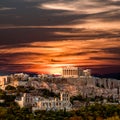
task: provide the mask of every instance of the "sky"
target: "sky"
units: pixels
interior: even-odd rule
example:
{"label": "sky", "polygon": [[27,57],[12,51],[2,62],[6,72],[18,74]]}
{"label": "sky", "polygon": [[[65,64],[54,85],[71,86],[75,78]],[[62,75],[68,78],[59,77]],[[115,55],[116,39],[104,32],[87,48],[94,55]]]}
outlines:
{"label": "sky", "polygon": [[120,0],[0,0],[0,73],[13,72],[24,72],[47,73],[61,73],[61,68],[64,66],[79,66],[84,69],[88,68],[92,69],[93,73],[103,74],[110,73],[120,73]]}

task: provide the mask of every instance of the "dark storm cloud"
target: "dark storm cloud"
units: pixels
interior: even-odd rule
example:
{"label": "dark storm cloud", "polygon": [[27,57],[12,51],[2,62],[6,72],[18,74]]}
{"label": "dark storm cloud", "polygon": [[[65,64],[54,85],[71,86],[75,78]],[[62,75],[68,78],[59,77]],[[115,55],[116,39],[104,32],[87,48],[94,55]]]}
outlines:
{"label": "dark storm cloud", "polygon": [[[15,47],[14,43],[15,44],[17,45],[15,46],[25,46],[25,43],[29,43],[35,41],[33,42],[38,41],[49,41],[62,39],[62,36],[53,35],[52,32],[57,31],[57,29],[11,29],[13,30],[9,29],[7,30],[0,30],[0,45],[5,45],[7,44],[11,46],[9,47]],[[24,43],[24,45],[21,44]]]}
{"label": "dark storm cloud", "polygon": [[17,43],[19,44],[15,43],[9,43],[9,39],[8,41],[5,40],[4,42],[4,39],[1,39],[0,49],[5,49],[14,48],[18,48],[19,46],[19,48],[28,46],[28,44],[26,43]]}
{"label": "dark storm cloud", "polygon": [[32,67],[32,65],[30,64],[0,64],[0,71],[3,72],[3,71],[8,72],[18,72],[16,71],[20,72],[25,71],[27,69]]}
{"label": "dark storm cloud", "polygon": [[51,59],[51,63],[58,63],[63,62],[61,60]]}
{"label": "dark storm cloud", "polygon": [[[11,41],[15,41],[13,43],[19,42],[20,41],[24,43],[24,42],[29,41],[29,42],[43,40],[52,40],[65,39],[69,39],[69,36],[64,36],[57,35],[53,34],[54,32],[61,31],[61,29],[57,27],[58,26],[66,25],[71,26],[73,23],[81,25],[88,22],[88,23],[90,22],[86,20],[98,19],[102,21],[115,20],[117,21],[119,17],[119,9],[114,10],[108,9],[108,10],[104,12],[104,10],[99,11],[95,13],[86,13],[84,9],[84,11],[79,13],[79,14],[75,12],[72,14],[66,14],[64,15],[65,10],[55,9],[48,9],[36,8],[37,4],[38,5],[53,3],[57,3],[56,1],[52,0],[51,1],[45,0],[34,0],[36,1],[30,0],[13,0],[9,1],[7,0],[5,1],[1,0],[1,5],[2,7],[6,6],[7,7],[15,8],[17,9],[6,12],[0,12],[1,15],[2,13],[2,16],[0,16],[0,26],[6,26],[6,28],[10,26],[16,26],[17,30],[16,30],[11,29],[9,33],[8,30],[6,30],[0,31],[1,40],[3,43],[8,41],[8,45]],[[75,37],[78,39],[93,39],[101,36],[106,37],[119,37],[119,34],[115,36],[112,34],[107,33],[105,29],[102,34],[101,32],[96,34],[92,36],[88,34],[91,31],[88,28],[88,33],[86,31],[87,36],[83,34],[79,35],[70,36],[71,38],[75,39]],[[114,2],[109,0],[103,1],[97,0],[93,0],[95,1],[88,1],[94,4],[85,4],[85,7],[89,9],[92,8],[96,8],[101,6],[104,7],[110,5],[112,5],[117,6],[119,1]],[[50,28],[45,28],[47,29],[42,28],[38,30],[34,29],[29,30],[29,29],[30,28],[26,29],[19,30],[19,26],[29,27],[30,26],[50,26],[52,27]],[[58,0],[58,2],[67,5],[67,3],[70,4],[73,2],[73,5],[75,2],[75,6],[77,4],[75,0],[71,0],[67,1],[61,0],[63,1]],[[79,0],[76,1],[79,3],[75,11],[79,10],[81,5]],[[11,35],[10,39],[9,39],[5,36],[6,34]],[[68,32],[72,32],[74,31],[70,30],[75,28],[73,27],[74,28],[68,29]],[[66,32],[66,29],[62,29],[62,33],[63,32]],[[51,28],[56,25],[56,29]],[[58,14],[63,13],[62,17]],[[67,26],[63,27],[66,28],[66,27]],[[117,20],[116,19],[117,16]]]}
{"label": "dark storm cloud", "polygon": [[[18,52],[16,53],[7,53],[9,54],[5,53],[1,53],[0,56],[0,58],[4,56],[5,57],[10,57],[8,56],[14,57],[23,56],[36,55],[40,55],[38,56],[43,55],[45,54],[41,53],[36,53],[32,52],[34,53],[30,52],[24,52],[20,53]],[[9,51],[8,50],[8,52],[9,52]]]}
{"label": "dark storm cloud", "polygon": [[[58,28],[60,29],[54,28],[46,28],[42,29],[38,28],[40,29],[9,29],[0,30],[0,45],[9,45],[5,47],[22,47],[27,46],[29,47],[27,43],[33,42],[37,41],[35,42],[44,41],[42,42],[49,41],[54,41],[74,39],[77,40],[89,40],[105,38],[119,38],[120,36],[120,31],[112,30],[114,31],[99,31],[93,30],[95,31],[85,30],[79,30],[73,31],[72,29],[68,28]],[[68,34],[63,34],[66,33]]]}
{"label": "dark storm cloud", "polygon": [[104,60],[112,60],[113,61],[120,60],[120,57],[115,58],[117,57],[112,58],[114,57],[109,58],[111,57],[92,57],[89,59],[94,60],[101,60],[99,61]]}
{"label": "dark storm cloud", "polygon": [[[102,66],[96,66],[98,67],[94,66],[96,67],[91,67],[92,71],[92,73],[102,74],[115,73],[119,73],[120,69],[120,65],[115,66],[117,65],[104,65]],[[90,67],[89,66],[89,68],[90,68]]]}
{"label": "dark storm cloud", "polygon": [[111,54],[118,54],[116,55],[120,56],[120,47],[114,47],[110,48],[104,48],[103,51]]}
{"label": "dark storm cloud", "polygon": [[39,57],[46,54],[41,53],[36,53],[28,52],[25,52],[21,53],[6,53],[2,54],[1,52],[0,57],[0,64],[4,64],[2,65],[6,64],[7,61],[7,64],[14,64],[14,62],[20,60],[18,59],[23,59],[30,58],[30,56],[35,56],[33,57],[38,56],[39,56]]}
{"label": "dark storm cloud", "polygon": [[[107,54],[111,54],[115,56],[113,57],[101,57],[103,56],[99,57],[90,57],[90,59],[95,60],[102,60],[100,61],[105,60],[110,60],[116,62],[116,61],[120,61],[120,48],[118,47],[108,47],[110,48],[105,48],[100,50]],[[120,62],[119,63],[120,65]]]}
{"label": "dark storm cloud", "polygon": [[[110,21],[108,22],[113,21],[111,22],[116,21],[118,21],[120,18],[120,9],[115,9],[117,10],[112,10],[104,12],[96,13],[88,16],[92,19],[96,19],[100,20],[104,22],[105,21]],[[116,18],[117,18],[117,19],[116,20]]]}
{"label": "dark storm cloud", "polygon": [[76,39],[81,40],[92,40],[90,39],[94,40],[92,39],[108,38],[120,38],[120,31],[118,30],[119,31],[115,30],[110,31],[112,30],[107,31],[105,30],[106,31],[102,30],[92,30],[92,31],[88,29],[83,29],[79,30],[79,29],[72,31],[74,30],[70,29],[66,32],[66,30],[65,32],[63,28],[63,31],[59,31],[58,34],[56,30],[56,34],[63,36],[63,38],[66,37],[70,38],[73,37],[75,38],[76,36]]}
{"label": "dark storm cloud", "polygon": [[[75,20],[74,19],[82,17],[84,15],[75,16],[77,15],[71,16],[62,16],[62,19],[61,16],[54,16],[54,14],[58,14],[61,13],[61,10],[56,11],[52,10],[51,11],[47,10],[38,9],[35,7],[38,3],[41,4],[47,1],[48,0],[45,0],[41,1],[43,0],[29,2],[21,0],[22,1],[18,0],[14,1],[15,0],[8,1],[10,0],[6,0],[6,3],[5,1],[1,1],[1,5],[4,7],[16,8],[15,10],[5,11],[0,11],[0,24],[13,25],[27,25],[25,26],[32,25],[36,26],[39,25],[46,25],[44,26],[51,25],[56,25],[67,24],[71,22],[71,20]],[[9,21],[8,19],[9,17]]]}
{"label": "dark storm cloud", "polygon": [[64,53],[57,56],[58,57],[73,56],[78,57],[76,56],[86,55],[92,53],[98,53],[100,51],[87,51],[85,52],[80,52],[70,53],[64,54]]}
{"label": "dark storm cloud", "polygon": [[[80,24],[84,23],[86,19],[90,19],[91,17],[93,20],[93,17],[100,18],[104,19],[104,20],[109,18],[110,20],[111,16],[111,15],[107,14],[113,11],[113,10],[112,10],[105,12],[90,13],[90,14],[85,12],[85,11],[79,14],[74,13],[71,15],[65,15],[59,16],[60,13],[64,13],[65,12],[61,10],[57,10],[51,9],[52,10],[42,9],[38,9],[34,7],[38,4],[44,4],[48,2],[49,4],[49,1],[45,0],[31,1],[15,0],[17,1],[12,0],[10,1],[5,1],[7,2],[1,1],[2,6],[14,7],[17,9],[7,12],[1,12],[2,16],[0,18],[0,23],[4,25],[4,24],[19,25],[24,25],[29,26],[27,25],[32,25],[36,26],[41,25],[45,26],[50,25],[64,25],[69,24],[73,21],[76,20],[80,20],[79,23]],[[95,6],[93,2],[94,7],[90,3],[91,7],[87,5],[85,6],[88,7],[89,9],[92,8],[99,7],[101,4],[103,8],[106,4],[109,5],[116,3],[117,2],[105,1],[99,1],[97,0],[98,4],[95,4]],[[116,10],[114,11],[118,11],[117,13],[114,13],[114,16],[112,17],[114,20],[115,15],[117,16],[119,17],[119,12],[120,11]],[[74,3],[75,1],[70,0],[68,1],[62,1],[62,3],[69,3],[73,2]],[[57,1],[61,3],[59,0]],[[9,18],[9,22],[8,20],[7,18]],[[52,1],[50,3],[54,1],[52,0]],[[79,2],[78,6],[80,4]],[[117,3],[116,7],[118,5]],[[76,11],[78,9],[77,7]],[[101,17],[100,15],[101,13]],[[4,15],[6,16],[3,16]],[[107,17],[104,17],[105,16]]]}

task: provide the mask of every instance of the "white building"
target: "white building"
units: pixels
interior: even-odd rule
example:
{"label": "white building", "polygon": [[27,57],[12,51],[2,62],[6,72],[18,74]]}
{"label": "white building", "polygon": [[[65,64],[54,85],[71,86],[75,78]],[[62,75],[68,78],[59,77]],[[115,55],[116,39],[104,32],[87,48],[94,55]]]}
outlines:
{"label": "white building", "polygon": [[84,71],[83,69],[84,76],[91,76],[91,69],[85,69]]}
{"label": "white building", "polygon": [[77,78],[81,76],[91,76],[91,70],[89,69],[83,70],[83,69],[79,67],[75,67],[67,66],[68,67],[63,67],[62,72],[62,76],[66,78]]}
{"label": "white building", "polygon": [[0,76],[0,87],[1,89],[5,89],[6,86],[10,84],[11,80],[10,82],[10,77],[8,76]]}
{"label": "white building", "polygon": [[21,80],[27,80],[29,77],[29,75],[24,73],[16,73],[12,76],[15,78]]}
{"label": "white building", "polygon": [[12,85],[15,87],[20,86],[22,86],[27,87],[28,85],[28,81],[26,80],[17,80],[13,81]]}

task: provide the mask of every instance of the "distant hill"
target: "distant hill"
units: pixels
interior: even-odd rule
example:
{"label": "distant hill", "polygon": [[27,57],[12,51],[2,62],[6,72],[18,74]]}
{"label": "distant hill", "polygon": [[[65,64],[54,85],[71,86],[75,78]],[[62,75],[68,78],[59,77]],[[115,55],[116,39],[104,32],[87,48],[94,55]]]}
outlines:
{"label": "distant hill", "polygon": [[120,73],[111,73],[109,74],[93,74],[93,76],[103,78],[111,78],[120,80]]}

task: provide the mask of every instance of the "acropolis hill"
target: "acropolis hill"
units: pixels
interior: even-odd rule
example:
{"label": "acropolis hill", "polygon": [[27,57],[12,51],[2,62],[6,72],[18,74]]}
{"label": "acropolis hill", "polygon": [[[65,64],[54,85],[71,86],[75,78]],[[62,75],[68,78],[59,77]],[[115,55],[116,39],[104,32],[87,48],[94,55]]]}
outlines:
{"label": "acropolis hill", "polygon": [[32,86],[36,88],[37,89],[45,88],[50,90],[51,88],[54,92],[58,92],[61,90],[70,92],[70,95],[74,95],[81,94],[85,96],[85,95],[89,95],[93,96],[98,95],[106,96],[115,95],[119,92],[120,84],[120,80],[104,78],[100,78],[92,76],[91,75],[91,70],[89,69],[83,70],[82,68],[78,67],[70,67],[66,66],[68,67],[64,67],[62,71],[62,76],[55,76],[47,74],[43,74],[35,76],[36,77],[31,77],[27,74],[21,73],[17,73],[6,76],[0,76],[0,87],[4,90],[7,85],[18,86]]}
{"label": "acropolis hill", "polygon": [[[43,110],[48,109],[47,105],[49,104],[49,109],[53,109],[51,108],[55,105],[52,105],[56,103],[57,106],[54,108],[59,109],[64,109],[65,106],[67,110],[71,110],[72,108],[70,101],[70,97],[81,95],[84,98],[88,97],[86,98],[94,99],[97,97],[103,98],[101,99],[106,99],[111,98],[115,101],[120,101],[120,80],[113,79],[103,78],[102,79],[97,77],[91,76],[91,70],[89,69],[83,70],[82,68],[78,67],[64,67],[62,70],[62,76],[56,76],[48,74],[40,74],[36,76],[32,77],[30,77],[30,75],[22,73],[17,73],[5,76],[0,76],[0,88],[4,90],[5,90],[7,86],[12,86],[16,88],[17,90],[20,86],[21,87],[25,89],[27,90],[29,89],[26,89],[31,87],[35,89],[28,90],[30,91],[20,93],[20,96],[16,96],[16,100],[15,101],[22,107],[29,105],[31,105],[34,109],[35,110],[39,109]],[[63,100],[52,98],[53,99],[49,98],[48,99],[41,97],[41,90],[46,90],[54,92],[56,94],[61,94],[61,91],[66,97],[68,97]],[[7,93],[10,94],[17,94],[15,93]],[[45,107],[44,105],[45,103]]]}

